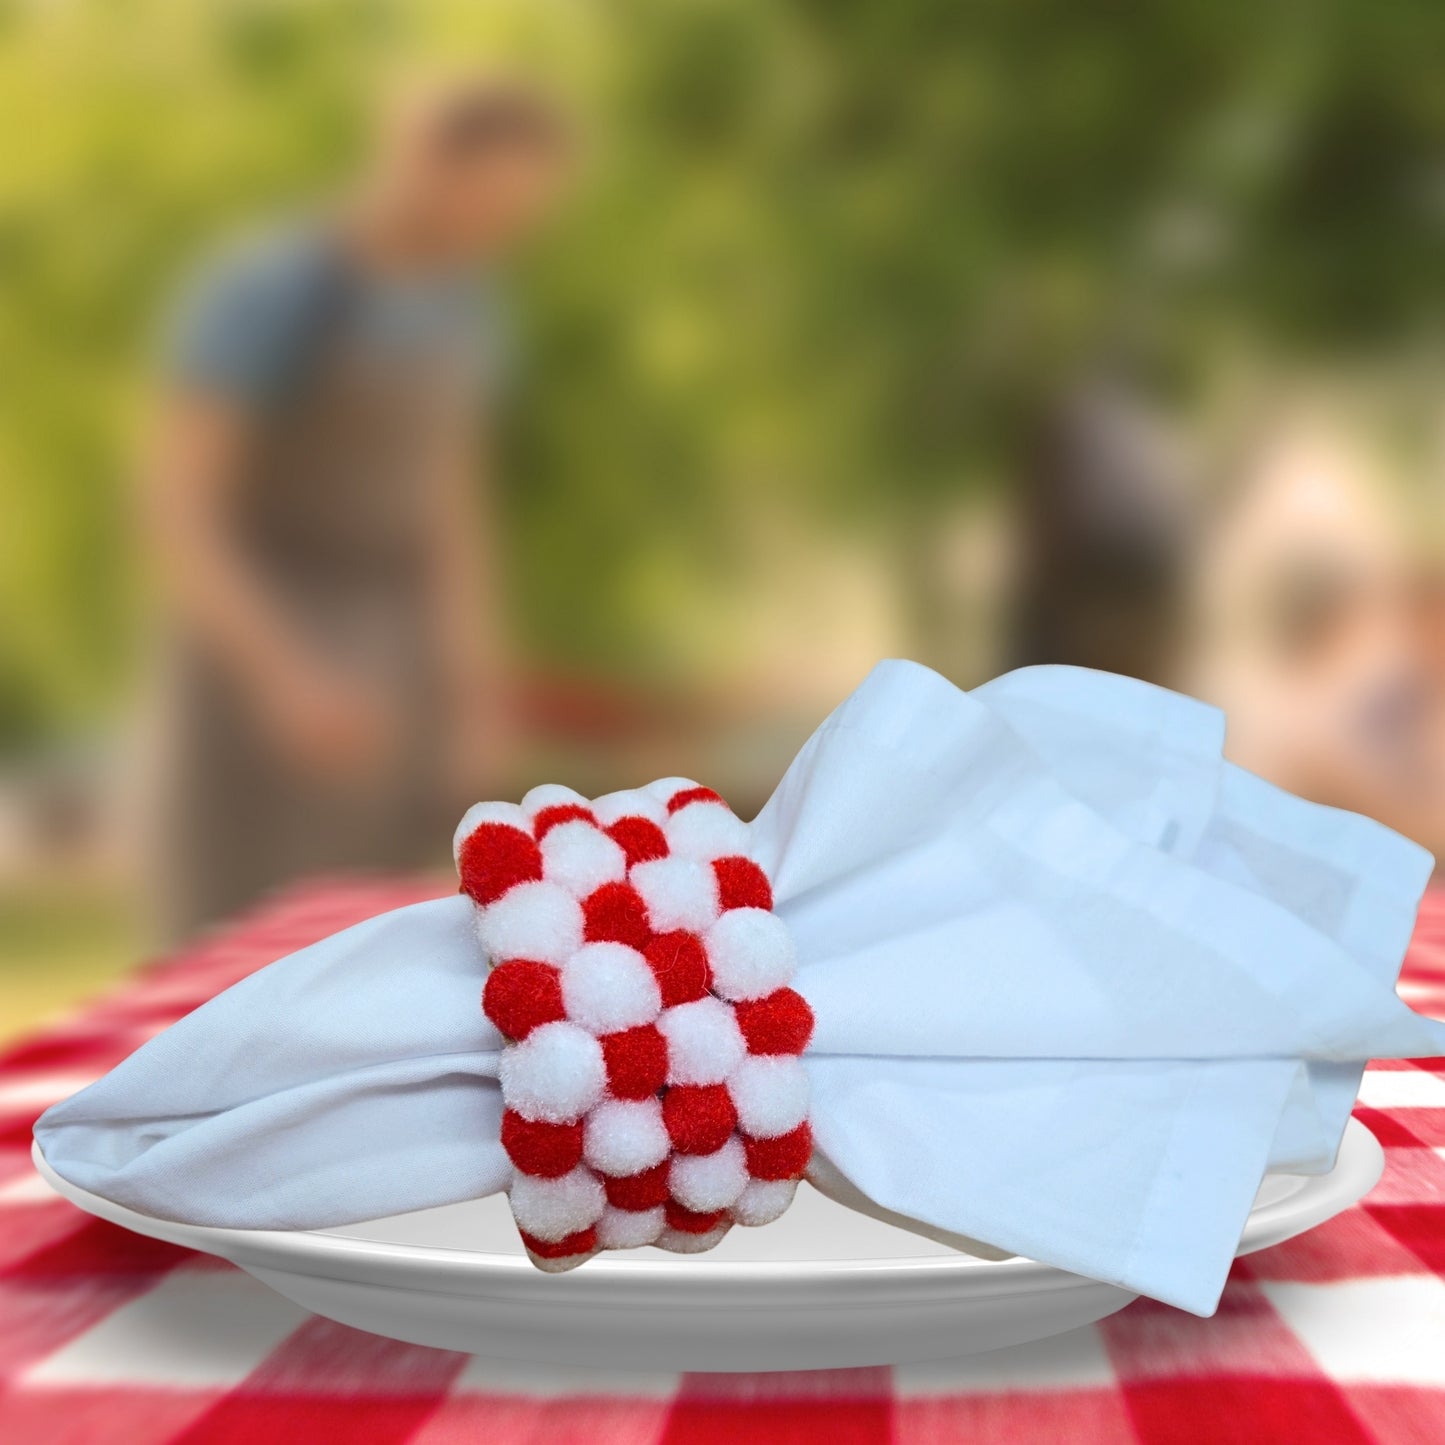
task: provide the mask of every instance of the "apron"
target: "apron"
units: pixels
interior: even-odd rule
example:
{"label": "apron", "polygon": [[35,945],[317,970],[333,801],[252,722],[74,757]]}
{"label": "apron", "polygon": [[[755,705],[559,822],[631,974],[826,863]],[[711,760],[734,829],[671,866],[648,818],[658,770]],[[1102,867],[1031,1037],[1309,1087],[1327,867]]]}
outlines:
{"label": "apron", "polygon": [[258,721],[253,701],[201,639],[174,632],[165,648],[157,807],[152,812],[154,884],[167,940],[178,941],[294,877],[337,870],[411,868],[444,850],[457,810],[444,796],[439,762],[443,755],[435,640],[427,589],[428,528],[435,526],[438,445],[467,403],[463,348],[444,335],[388,350],[356,324],[354,293],[340,276],[318,326],[298,397],[263,427],[232,521],[250,565],[311,651],[331,667],[382,690],[400,725],[394,752],[368,777],[338,782],[309,777],[281,754]]}

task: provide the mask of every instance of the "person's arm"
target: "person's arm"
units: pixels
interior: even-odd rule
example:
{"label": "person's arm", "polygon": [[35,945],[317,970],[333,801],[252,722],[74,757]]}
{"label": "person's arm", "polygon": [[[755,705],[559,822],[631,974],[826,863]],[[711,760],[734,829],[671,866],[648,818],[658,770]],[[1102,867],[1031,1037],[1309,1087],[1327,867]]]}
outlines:
{"label": "person's arm", "polygon": [[315,774],[347,775],[376,760],[386,742],[386,719],[378,701],[310,653],[236,544],[232,522],[234,497],[256,426],[246,408],[224,398],[175,389],[163,397],[153,425],[144,465],[144,519],[165,592],[175,615],[235,679],[239,691],[279,749],[299,769]]}
{"label": "person's arm", "polygon": [[475,429],[460,418],[438,451],[432,578],[452,784],[461,790],[495,783],[507,769],[514,736],[514,680],[508,652],[503,597],[502,547],[488,447],[479,441]]}

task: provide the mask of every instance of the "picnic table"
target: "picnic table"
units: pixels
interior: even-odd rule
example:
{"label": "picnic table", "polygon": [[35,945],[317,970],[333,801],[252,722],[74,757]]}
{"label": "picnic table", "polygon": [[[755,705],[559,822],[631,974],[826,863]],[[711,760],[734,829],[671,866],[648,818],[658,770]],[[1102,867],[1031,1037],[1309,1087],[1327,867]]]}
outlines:
{"label": "picnic table", "polygon": [[[48,1445],[179,1445],[183,1442],[359,1441],[385,1445],[443,1445],[464,1441],[586,1441],[590,1445],[827,1439],[833,1445],[861,1442],[1220,1442],[1445,1442],[1445,1062],[1383,1062],[1368,1069],[1356,1113],[1385,1147],[1385,1177],[1366,1200],[1308,1234],[1237,1262],[1216,1317],[1205,1321],[1144,1299],[1097,1324],[1036,1344],[935,1365],[760,1375],[588,1372],[530,1367],[394,1342],[312,1316],[225,1262],[135,1235],[85,1215],[49,1191],[30,1166],[30,1126],[41,1109],[102,1073],[161,1028],[256,968],[348,924],[440,891],[432,882],[332,880],[297,888],[171,957],[139,970],[91,1006],[0,1054],[0,1440]],[[1416,1009],[1445,1017],[1445,890],[1426,899],[1400,991]]]}

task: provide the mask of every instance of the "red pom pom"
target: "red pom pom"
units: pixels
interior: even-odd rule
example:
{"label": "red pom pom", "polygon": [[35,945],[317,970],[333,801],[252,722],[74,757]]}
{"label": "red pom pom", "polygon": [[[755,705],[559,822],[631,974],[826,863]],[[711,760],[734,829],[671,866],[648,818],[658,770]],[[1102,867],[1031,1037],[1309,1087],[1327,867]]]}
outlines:
{"label": "red pom pom", "polygon": [[668,856],[669,848],[665,835],[659,826],[647,818],[636,816],[627,816],[619,819],[606,829],[607,834],[623,848],[629,868],[642,861],[658,859]]}
{"label": "red pom pom", "polygon": [[645,957],[658,982],[664,1008],[703,998],[708,993],[711,983],[711,973],[704,944],[695,935],[682,929],[655,936],[645,950]]}
{"label": "red pom pom", "polygon": [[682,1085],[671,1088],[664,1094],[662,1103],[664,1122],[675,1151],[686,1154],[710,1154],[721,1148],[733,1131],[737,1122],[736,1108],[725,1084],[710,1085]]}
{"label": "red pom pom", "polygon": [[537,1026],[566,1018],[559,971],[551,965],[525,960],[506,960],[493,968],[484,985],[482,1003],[484,1013],[502,1033],[513,1039],[523,1039]]}
{"label": "red pom pom", "polygon": [[773,894],[768,878],[761,868],[752,860],[739,856],[731,856],[714,860],[712,866],[717,880],[720,905],[723,910],[751,907],[769,911],[773,910]]}
{"label": "red pom pom", "polygon": [[801,1054],[805,1049],[813,1032],[814,1020],[810,1006],[796,991],[785,987],[757,1000],[734,1003],[735,1016],[751,1053],[760,1055]]}
{"label": "red pom pom", "polygon": [[564,822],[579,820],[594,822],[593,815],[589,809],[580,804],[558,804],[541,809],[537,814],[533,824],[536,839],[540,842],[550,829]]}
{"label": "red pom pom", "polygon": [[781,1180],[801,1177],[807,1166],[812,1150],[812,1136],[809,1124],[805,1122],[787,1134],[768,1139],[743,1138],[749,1172],[754,1178],[762,1180]]}
{"label": "red pom pom", "polygon": [[530,1252],[544,1259],[556,1259],[594,1252],[597,1248],[597,1233],[595,1225],[584,1229],[555,1242],[542,1241],[524,1231],[519,1231],[523,1242]]}
{"label": "red pom pom", "polygon": [[712,789],[700,786],[681,791],[668,800],[667,808],[670,815],[695,802],[709,802],[727,805],[724,799]]}
{"label": "red pom pom", "polygon": [[660,1091],[666,1082],[668,1063],[666,1040],[655,1025],[645,1025],[603,1036],[601,1041],[610,1094],[620,1099],[638,1099],[652,1097]]}
{"label": "red pom pom", "polygon": [[636,1175],[621,1177],[602,1176],[605,1192],[609,1203],[616,1208],[637,1211],[651,1209],[663,1204],[668,1197],[668,1162],[664,1161],[652,1168]]}
{"label": "red pom pom", "polygon": [[536,842],[520,829],[502,823],[482,822],[470,833],[461,846],[458,862],[462,890],[482,906],[493,903],[514,886],[523,882],[540,880],[543,875],[543,861]]}
{"label": "red pom pom", "polygon": [[502,1146],[517,1169],[526,1174],[544,1178],[556,1178],[568,1173],[581,1162],[583,1147],[583,1126],[581,1121],[561,1124],[527,1120],[511,1110],[505,1110],[499,1134]]}
{"label": "red pom pom", "polygon": [[682,1232],[699,1235],[708,1233],[719,1225],[725,1217],[725,1211],[721,1210],[705,1213],[698,1213],[687,1208],[674,1199],[668,1199],[665,1209],[666,1222],[672,1228]]}
{"label": "red pom pom", "polygon": [[623,943],[642,952],[652,937],[645,904],[635,889],[626,882],[617,881],[605,884],[594,892],[583,902],[585,939],[590,942],[612,941]]}

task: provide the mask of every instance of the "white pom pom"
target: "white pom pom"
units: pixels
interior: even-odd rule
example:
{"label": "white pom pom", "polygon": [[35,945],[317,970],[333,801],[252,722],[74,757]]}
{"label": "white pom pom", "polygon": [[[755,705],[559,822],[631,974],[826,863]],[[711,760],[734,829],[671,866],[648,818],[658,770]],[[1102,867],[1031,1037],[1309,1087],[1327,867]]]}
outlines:
{"label": "white pom pom", "polygon": [[514,1176],[510,1189],[511,1208],[518,1228],[545,1242],[556,1242],[597,1222],[607,1205],[602,1182],[589,1170],[580,1166],[560,1178],[546,1179],[519,1173]]}
{"label": "white pom pom", "polygon": [[797,1189],[797,1180],[751,1180],[731,1208],[732,1217],[738,1223],[752,1228],[772,1222],[781,1216],[791,1204]]}
{"label": "white pom pom", "polygon": [[727,1085],[738,1114],[739,1126],[744,1133],[756,1138],[773,1138],[790,1132],[804,1122],[808,1114],[809,1084],[806,1070],[800,1058],[787,1055],[748,1055],[728,1078]]}
{"label": "white pom pom", "polygon": [[749,826],[737,818],[723,803],[700,801],[688,805],[669,817],[665,830],[671,856],[708,862],[718,858],[746,854],[749,840]]}
{"label": "white pom pom", "polygon": [[473,805],[463,816],[455,831],[453,841],[453,859],[458,862],[463,843],[477,827],[486,822],[500,823],[515,827],[531,835],[531,819],[518,804],[503,802],[482,802]]}
{"label": "white pom pom", "polygon": [[662,1003],[657,979],[641,954],[625,944],[610,942],[584,944],[562,967],[561,981],[564,1006],[569,1020],[599,1036],[650,1023],[657,1017]]}
{"label": "white pom pom", "polygon": [[605,1100],[592,1109],[584,1123],[584,1159],[596,1170],[610,1176],[625,1177],[653,1167],[667,1157],[672,1145],[664,1123],[660,1099],[649,1098],[637,1101]]}
{"label": "white pom pom", "polygon": [[704,1252],[715,1247],[727,1234],[731,1221],[725,1221],[706,1234],[694,1234],[666,1227],[655,1242],[658,1247],[678,1254],[694,1254]]}
{"label": "white pom pom", "polygon": [[757,908],[740,908],[727,911],[707,933],[705,941],[715,988],[723,997],[736,1001],[760,998],[787,984],[792,979],[796,965],[796,955],[789,929],[776,914]]}
{"label": "white pom pom", "polygon": [[478,911],[478,935],[484,950],[493,963],[508,959],[521,959],[561,965],[582,945],[584,920],[580,902],[561,886],[547,881],[532,881],[514,886],[495,902]]}
{"label": "white pom pom", "polygon": [[669,1064],[668,1083],[704,1085],[722,1083],[740,1065],[748,1050],[732,1008],[717,998],[709,996],[664,1010],[658,1020],[658,1027],[666,1039]]}
{"label": "white pom pom", "polygon": [[630,881],[644,900],[653,930],[659,933],[677,930],[703,932],[719,917],[716,876],[708,865],[691,860],[668,857],[639,863],[631,870]]}
{"label": "white pom pom", "polygon": [[572,820],[549,828],[540,844],[546,880],[558,884],[579,899],[585,898],[603,884],[625,878],[627,870],[626,855],[620,846],[591,823],[583,820]]}
{"label": "white pom pom", "polygon": [[545,1258],[528,1250],[528,1255],[532,1264],[543,1272],[560,1274],[572,1270],[595,1256],[596,1250],[554,1258]]}
{"label": "white pom pom", "polygon": [[673,796],[681,792],[696,788],[700,785],[693,780],[681,777],[669,777],[654,781],[646,785],[641,791],[662,805],[665,813],[667,804]]}
{"label": "white pom pom", "polygon": [[527,1037],[503,1050],[498,1072],[506,1105],[527,1119],[557,1123],[575,1120],[592,1108],[602,1095],[606,1077],[604,1057],[598,1039],[573,1023],[559,1021],[545,1024],[532,1030]]}
{"label": "white pom pom", "polygon": [[665,1213],[662,1207],[640,1211],[622,1210],[608,1206],[598,1223],[597,1234],[599,1244],[606,1249],[636,1248],[654,1243],[665,1228]]}
{"label": "white pom pom", "polygon": [[528,828],[532,819],[545,808],[572,805],[590,807],[589,800],[571,788],[557,784],[544,784],[533,788],[524,795],[521,804],[521,809],[529,819]]}
{"label": "white pom pom", "polygon": [[676,1155],[669,1166],[669,1188],[672,1196],[689,1209],[701,1214],[729,1207],[740,1197],[749,1181],[745,1150],[740,1140],[734,1135],[718,1150],[708,1155]]}
{"label": "white pom pom", "polygon": [[660,825],[667,820],[665,800],[658,800],[642,790],[624,790],[611,793],[595,799],[592,805],[593,814],[601,826],[606,827],[623,817],[640,816]]}

